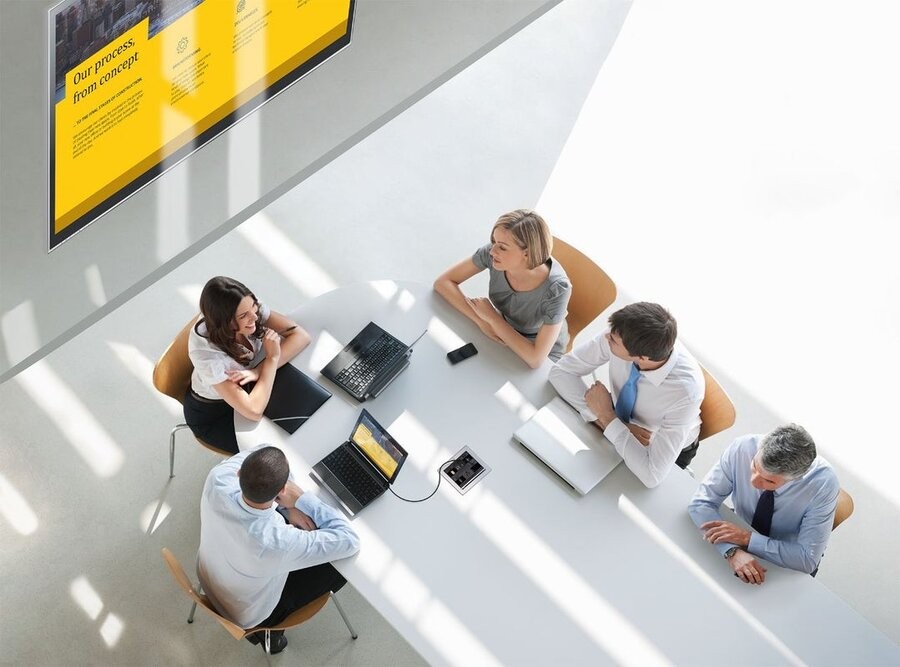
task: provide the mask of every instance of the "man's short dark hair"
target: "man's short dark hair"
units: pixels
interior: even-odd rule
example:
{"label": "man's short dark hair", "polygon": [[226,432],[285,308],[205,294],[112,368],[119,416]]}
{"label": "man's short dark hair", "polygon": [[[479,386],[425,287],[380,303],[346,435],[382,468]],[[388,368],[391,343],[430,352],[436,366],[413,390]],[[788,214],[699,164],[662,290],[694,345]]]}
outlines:
{"label": "man's short dark hair", "polygon": [[759,446],[760,460],[761,465],[767,472],[793,479],[799,478],[808,471],[817,455],[815,444],[809,433],[801,426],[792,423],[774,429],[764,437]]}
{"label": "man's short dark hair", "polygon": [[265,503],[273,500],[281,491],[287,482],[290,470],[288,462],[283,452],[274,446],[266,446],[255,451],[245,458],[240,468],[239,481],[242,493],[247,500],[256,503]]}
{"label": "man's short dark hair", "polygon": [[622,338],[623,345],[631,356],[647,358],[654,361],[664,361],[668,359],[673,350],[677,336],[677,322],[668,311],[658,304],[646,302],[637,302],[629,305],[613,313],[609,319],[611,332]]}

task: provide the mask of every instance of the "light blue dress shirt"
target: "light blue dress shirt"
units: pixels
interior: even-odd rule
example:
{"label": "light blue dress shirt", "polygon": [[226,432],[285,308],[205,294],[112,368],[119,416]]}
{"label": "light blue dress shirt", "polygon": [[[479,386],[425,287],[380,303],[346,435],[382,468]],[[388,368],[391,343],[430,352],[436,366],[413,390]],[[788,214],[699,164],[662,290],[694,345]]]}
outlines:
{"label": "light blue dress shirt", "polygon": [[[774,491],[774,511],[769,537],[753,531],[746,552],[784,567],[810,573],[817,568],[829,540],[840,486],[832,467],[821,457],[817,457],[805,475],[786,483]],[[707,521],[723,520],[719,510],[723,501],[731,494],[736,514],[747,523],[751,522],[762,491],[750,485],[751,462],[764,435],[749,435],[739,438],[728,447],[707,475],[689,505],[689,514],[698,527]],[[723,554],[735,544],[719,543],[714,546]]]}
{"label": "light blue dress shirt", "polygon": [[202,587],[218,611],[243,628],[255,627],[271,613],[280,599],[289,572],[321,564],[352,555],[359,550],[359,538],[342,514],[310,493],[302,493],[295,506],[309,516],[317,526],[317,530],[305,531],[285,522],[274,502],[270,508],[263,510],[249,506],[243,499],[237,473],[243,461],[254,449],[240,453],[215,466],[207,477],[200,503],[201,521],[201,536],[197,567]]}

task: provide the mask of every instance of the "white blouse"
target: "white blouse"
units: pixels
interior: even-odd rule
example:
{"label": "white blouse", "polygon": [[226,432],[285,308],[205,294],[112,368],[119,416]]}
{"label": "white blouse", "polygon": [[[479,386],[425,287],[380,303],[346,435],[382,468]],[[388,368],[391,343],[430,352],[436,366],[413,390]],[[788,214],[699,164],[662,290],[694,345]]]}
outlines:
{"label": "white blouse", "polygon": [[[265,359],[265,353],[261,339],[252,338],[248,339],[253,349],[252,361],[246,366],[231,357],[223,350],[208,340],[205,322],[191,328],[188,341],[188,353],[194,368],[191,378],[191,388],[199,396],[210,399],[218,399],[222,398],[212,386],[228,380],[228,372],[254,368]],[[259,321],[265,324],[270,314],[270,308],[259,302]]]}

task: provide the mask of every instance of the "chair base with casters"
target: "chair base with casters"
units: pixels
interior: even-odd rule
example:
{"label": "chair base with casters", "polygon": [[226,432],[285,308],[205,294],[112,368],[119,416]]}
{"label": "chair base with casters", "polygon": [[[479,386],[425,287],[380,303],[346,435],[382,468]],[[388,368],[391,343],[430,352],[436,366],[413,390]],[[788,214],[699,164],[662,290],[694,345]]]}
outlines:
{"label": "chair base with casters", "polygon": [[[170,479],[174,477],[175,438],[177,432],[186,429],[190,432],[190,427],[185,423],[178,423],[170,432],[169,443]],[[194,436],[197,443],[209,450],[219,455],[226,457],[231,457],[235,453],[220,449]]]}
{"label": "chair base with casters", "polygon": [[257,633],[265,633],[261,643],[267,654],[271,651],[271,632],[292,628],[310,619],[324,607],[331,598],[353,639],[357,639],[358,635],[336,597],[332,592],[324,594],[288,615],[281,623],[272,626],[244,629],[219,614],[212,605],[208,598],[198,587],[194,587],[177,558],[168,548],[162,548],[162,555],[168,567],[179,585],[192,601],[192,606],[186,622],[193,623],[195,612],[198,605],[217,620],[235,639],[240,640]]}

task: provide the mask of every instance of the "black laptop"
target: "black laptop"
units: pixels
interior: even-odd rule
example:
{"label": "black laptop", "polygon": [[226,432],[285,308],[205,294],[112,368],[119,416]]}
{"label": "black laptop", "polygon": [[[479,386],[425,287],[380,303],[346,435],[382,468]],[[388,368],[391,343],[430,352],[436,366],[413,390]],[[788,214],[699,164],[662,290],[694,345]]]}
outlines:
{"label": "black laptop", "polygon": [[412,348],[425,332],[411,344],[407,345],[371,321],[350,343],[321,370],[322,375],[343,389],[358,401],[364,401],[377,396],[408,366]]}
{"label": "black laptop", "polygon": [[351,433],[350,438],[314,466],[310,475],[320,486],[328,490],[339,502],[346,513],[351,517],[384,493],[393,482],[407,457],[407,452],[372,416],[369,412],[363,409]]}

